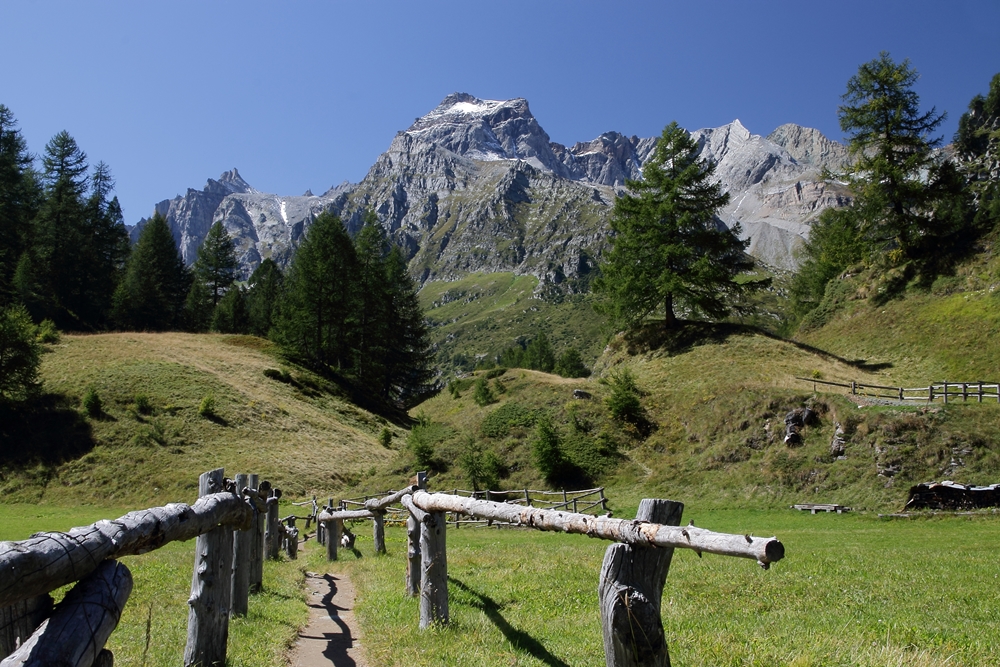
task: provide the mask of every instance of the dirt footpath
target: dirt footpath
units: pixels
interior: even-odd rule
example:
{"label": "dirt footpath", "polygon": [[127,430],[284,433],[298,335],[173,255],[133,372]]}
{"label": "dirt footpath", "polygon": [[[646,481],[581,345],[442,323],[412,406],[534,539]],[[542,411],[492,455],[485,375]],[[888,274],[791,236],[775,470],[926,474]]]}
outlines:
{"label": "dirt footpath", "polygon": [[368,667],[361,654],[357,625],[353,612],[355,592],[352,585],[345,575],[319,574],[306,572],[306,581],[310,619],[292,650],[290,667]]}

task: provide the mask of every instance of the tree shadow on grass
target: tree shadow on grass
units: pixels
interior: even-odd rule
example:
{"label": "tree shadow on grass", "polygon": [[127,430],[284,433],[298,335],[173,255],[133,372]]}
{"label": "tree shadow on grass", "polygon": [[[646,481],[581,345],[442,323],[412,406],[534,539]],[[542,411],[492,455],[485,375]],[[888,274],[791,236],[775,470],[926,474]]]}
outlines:
{"label": "tree shadow on grass", "polygon": [[449,582],[464,592],[476,599],[477,601],[469,602],[470,606],[480,609],[501,632],[510,643],[514,649],[530,655],[550,667],[570,667],[567,663],[553,654],[538,640],[529,634],[510,625],[500,612],[501,606],[493,599],[472,589],[459,580],[449,576]]}
{"label": "tree shadow on grass", "polygon": [[37,464],[54,466],[80,457],[93,449],[96,444],[90,423],[75,409],[72,400],[64,395],[45,393],[21,405],[0,404],[0,463],[14,467]]}
{"label": "tree shadow on grass", "polygon": [[726,342],[730,337],[759,335],[794,346],[799,349],[821,357],[848,365],[863,371],[873,372],[893,367],[889,362],[873,363],[863,359],[850,360],[814,346],[791,339],[785,338],[761,328],[737,323],[718,323],[695,321],[680,321],[674,329],[665,329],[662,322],[648,322],[624,336],[628,354],[633,355],[662,350],[673,356],[688,352],[696,346],[713,343],[718,344]]}

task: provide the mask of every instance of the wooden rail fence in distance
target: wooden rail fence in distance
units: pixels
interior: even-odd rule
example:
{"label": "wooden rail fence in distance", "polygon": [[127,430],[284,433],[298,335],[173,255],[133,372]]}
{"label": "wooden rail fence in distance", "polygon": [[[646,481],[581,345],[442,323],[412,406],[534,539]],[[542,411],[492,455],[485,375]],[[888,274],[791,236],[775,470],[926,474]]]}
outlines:
{"label": "wooden rail fence in distance", "polygon": [[971,398],[981,403],[985,400],[1000,402],[1000,383],[974,382],[951,382],[945,381],[931,384],[925,387],[907,388],[858,383],[859,382],[843,383],[795,376],[797,380],[813,383],[815,391],[817,384],[842,387],[849,389],[851,394],[902,401],[922,401],[931,402],[940,398],[945,403],[949,403],[949,397],[961,398],[964,402]]}

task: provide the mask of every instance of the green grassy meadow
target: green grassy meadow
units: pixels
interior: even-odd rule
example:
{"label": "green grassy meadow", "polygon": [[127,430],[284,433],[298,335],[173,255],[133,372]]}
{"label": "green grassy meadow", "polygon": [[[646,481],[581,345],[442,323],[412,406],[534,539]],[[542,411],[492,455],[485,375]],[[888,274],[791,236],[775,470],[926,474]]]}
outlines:
{"label": "green grassy meadow", "polygon": [[[786,546],[786,558],[766,572],[748,560],[676,551],[663,596],[663,618],[673,665],[800,666],[992,665],[1000,651],[1000,617],[995,613],[1000,570],[994,551],[1000,542],[1000,517],[993,515],[882,521],[873,515],[812,515],[786,510],[760,511],[702,510],[686,509],[684,519],[717,531],[778,536]],[[405,536],[401,528],[387,531],[388,557],[371,557],[371,538],[363,527],[357,545],[363,557],[346,554],[332,568],[350,575],[358,592],[356,612],[362,623],[362,642],[372,665],[380,667],[425,666],[565,665],[597,667],[604,664],[598,612],[597,587],[600,566],[607,543],[578,536],[523,530],[465,529],[447,531],[451,625],[421,633],[417,600],[404,598]],[[310,568],[324,568],[322,559],[312,559]]]}

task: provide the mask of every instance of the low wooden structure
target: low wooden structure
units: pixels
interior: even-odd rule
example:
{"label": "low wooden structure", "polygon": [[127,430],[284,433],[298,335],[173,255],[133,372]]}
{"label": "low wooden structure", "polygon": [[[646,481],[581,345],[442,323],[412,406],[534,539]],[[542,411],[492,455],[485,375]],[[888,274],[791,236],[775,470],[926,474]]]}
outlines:
{"label": "low wooden structure", "polygon": [[838,504],[814,504],[806,503],[804,504],[794,504],[791,508],[802,511],[810,511],[811,514],[815,514],[818,512],[835,512],[839,514],[851,511],[852,508],[843,506]]}
{"label": "low wooden structure", "polygon": [[947,404],[950,399],[966,401],[973,399],[980,403],[987,401],[1000,403],[1000,383],[979,381],[971,382],[954,382],[944,381],[931,383],[925,387],[907,388],[858,383],[854,381],[847,383],[828,381],[813,378],[795,377],[800,381],[812,383],[815,391],[816,385],[835,386],[850,389],[851,395],[859,395],[872,398],[880,398],[901,401],[921,401],[932,402],[938,399]]}
{"label": "low wooden structure", "polygon": [[[2,667],[55,665],[77,667],[111,667],[114,658],[103,646],[118,622],[133,585],[128,568],[116,559],[155,550],[169,542],[196,539],[184,666],[225,664],[229,616],[245,614],[249,590],[256,585],[259,590],[264,554],[264,516],[271,505],[275,507],[280,492],[265,481],[258,484],[256,475],[238,475],[236,481],[225,479],[223,468],[204,473],[199,480],[199,499],[192,505],[178,503],[131,512],[115,520],[104,520],[65,532],[38,533],[25,540],[0,543],[0,653]],[[75,581],[75,585],[59,604],[53,608],[50,592]]]}
{"label": "low wooden structure", "polygon": [[426,475],[419,475],[418,484],[377,499],[369,498],[364,503],[372,509],[332,509],[333,503],[317,517],[321,526],[326,526],[328,558],[337,558],[337,540],[345,520],[376,517],[372,510],[398,500],[408,514],[406,595],[419,595],[419,625],[422,629],[449,622],[446,532],[452,517],[465,516],[479,521],[540,530],[575,533],[616,542],[608,548],[600,574],[599,593],[606,662],[609,667],[669,666],[670,661],[659,607],[674,548],[753,559],[766,569],[784,557],[784,547],[778,539],[718,533],[692,525],[680,526],[683,503],[666,500],[642,500],[636,519],[611,518],[610,513],[598,516],[568,511],[572,501],[567,498],[555,509],[533,507],[529,503],[501,502],[478,497],[426,492]]}

